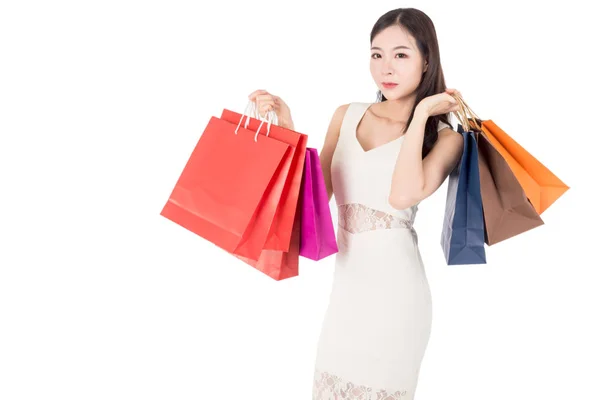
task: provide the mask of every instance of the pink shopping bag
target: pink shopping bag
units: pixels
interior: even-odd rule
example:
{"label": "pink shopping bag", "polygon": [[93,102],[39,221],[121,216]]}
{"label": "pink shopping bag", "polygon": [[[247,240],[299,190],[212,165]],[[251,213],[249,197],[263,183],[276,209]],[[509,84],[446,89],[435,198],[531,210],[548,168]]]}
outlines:
{"label": "pink shopping bag", "polygon": [[323,174],[317,149],[306,147],[304,173],[302,178],[299,209],[301,214],[300,249],[300,256],[316,261],[338,252],[338,248]]}

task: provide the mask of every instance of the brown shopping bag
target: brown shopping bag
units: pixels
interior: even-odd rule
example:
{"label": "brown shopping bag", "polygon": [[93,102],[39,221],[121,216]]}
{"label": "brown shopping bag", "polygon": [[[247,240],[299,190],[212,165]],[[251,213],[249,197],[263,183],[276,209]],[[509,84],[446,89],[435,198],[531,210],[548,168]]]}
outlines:
{"label": "brown shopping bag", "polygon": [[463,105],[474,123],[507,162],[536,211],[540,215],[547,209],[570,188],[549,169],[496,124],[492,119],[482,120],[463,101]]}
{"label": "brown shopping bag", "polygon": [[523,188],[506,160],[485,135],[478,119],[468,117],[475,115],[459,94],[455,95],[460,107],[456,114],[461,122],[475,132],[478,156],[480,189],[483,206],[485,242],[489,246],[530,230],[545,224],[527,196]]}
{"label": "brown shopping bag", "polygon": [[495,244],[544,224],[542,219],[529,200],[507,162],[483,134],[476,134],[479,157],[479,170],[485,222],[485,243],[489,245]]}

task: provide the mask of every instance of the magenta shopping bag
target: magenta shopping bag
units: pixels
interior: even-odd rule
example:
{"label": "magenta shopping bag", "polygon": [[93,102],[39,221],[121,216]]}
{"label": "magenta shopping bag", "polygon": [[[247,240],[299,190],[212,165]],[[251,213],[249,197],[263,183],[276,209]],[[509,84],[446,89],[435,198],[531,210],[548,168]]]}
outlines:
{"label": "magenta shopping bag", "polygon": [[338,252],[338,248],[324,178],[317,149],[306,147],[304,170],[302,179],[299,205],[301,214],[300,249],[299,255],[316,261]]}

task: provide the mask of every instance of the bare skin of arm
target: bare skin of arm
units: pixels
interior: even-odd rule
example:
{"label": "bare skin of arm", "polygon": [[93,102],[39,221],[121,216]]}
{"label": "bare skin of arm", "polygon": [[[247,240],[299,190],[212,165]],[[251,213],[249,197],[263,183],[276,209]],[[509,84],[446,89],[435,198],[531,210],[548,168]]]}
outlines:
{"label": "bare skin of arm", "polygon": [[320,161],[328,196],[328,201],[331,201],[333,193],[331,174],[331,167],[333,154],[338,142],[341,127],[344,116],[348,108],[349,104],[345,104],[338,107],[335,111],[332,117],[328,128],[326,134],[322,148],[319,155]]}
{"label": "bare skin of arm", "polygon": [[433,194],[442,184],[461,157],[463,146],[463,137],[452,129],[446,128],[439,131],[436,143],[425,159],[421,157],[425,124],[429,116],[428,112],[417,106],[414,117],[407,131],[394,169],[389,198],[389,203],[395,208],[400,210],[408,208],[414,205]]}

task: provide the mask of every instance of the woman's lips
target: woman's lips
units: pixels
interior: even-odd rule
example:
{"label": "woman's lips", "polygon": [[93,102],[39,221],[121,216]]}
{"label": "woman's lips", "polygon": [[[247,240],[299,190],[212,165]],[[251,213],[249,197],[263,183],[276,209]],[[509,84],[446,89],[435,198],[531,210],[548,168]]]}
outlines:
{"label": "woman's lips", "polygon": [[393,83],[382,83],[382,87],[383,86],[388,89],[389,89],[393,88],[397,86],[397,84]]}

